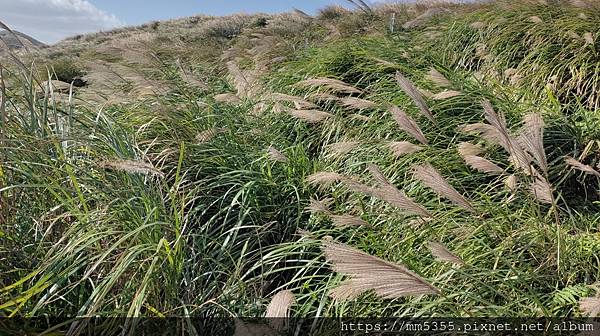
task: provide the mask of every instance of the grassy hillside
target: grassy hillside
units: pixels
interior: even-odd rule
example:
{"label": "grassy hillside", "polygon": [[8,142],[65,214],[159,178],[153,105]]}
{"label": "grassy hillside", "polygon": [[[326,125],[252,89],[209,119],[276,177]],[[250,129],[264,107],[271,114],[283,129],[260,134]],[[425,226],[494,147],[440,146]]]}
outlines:
{"label": "grassy hillside", "polygon": [[0,51],[3,51],[5,49],[12,49],[29,48],[44,47],[45,44],[27,35],[17,31],[10,32],[6,30],[2,29],[0,32],[0,39],[3,41],[0,45]]}
{"label": "grassy hillside", "polygon": [[[486,4],[450,5],[387,5],[350,11],[335,7],[324,8],[315,18],[300,12],[275,15],[188,18],[69,39],[38,53],[22,53],[3,62],[0,147],[0,316],[22,317],[127,316],[260,317],[285,315],[317,317],[398,317],[581,316],[598,314],[600,223],[600,10],[585,1],[500,1]],[[88,86],[57,91],[43,80],[82,76]],[[233,325],[222,325],[213,333],[231,334]]]}

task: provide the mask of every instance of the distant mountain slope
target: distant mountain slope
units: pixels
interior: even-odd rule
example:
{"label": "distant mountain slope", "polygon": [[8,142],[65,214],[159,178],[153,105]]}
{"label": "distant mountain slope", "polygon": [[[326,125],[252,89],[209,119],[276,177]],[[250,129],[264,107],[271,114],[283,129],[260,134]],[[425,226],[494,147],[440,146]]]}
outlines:
{"label": "distant mountain slope", "polygon": [[[47,45],[27,35],[17,31],[13,31],[14,35],[8,31],[4,30],[0,30],[0,38],[12,49],[19,49],[23,47],[23,45],[27,47],[43,47]],[[0,49],[4,47],[0,44]],[[14,36],[17,35],[17,37]]]}

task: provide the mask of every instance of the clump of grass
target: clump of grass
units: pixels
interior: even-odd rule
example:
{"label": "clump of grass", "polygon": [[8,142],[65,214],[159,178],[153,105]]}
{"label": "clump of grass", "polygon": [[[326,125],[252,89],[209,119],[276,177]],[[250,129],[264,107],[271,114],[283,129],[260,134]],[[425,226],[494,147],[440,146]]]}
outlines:
{"label": "clump of grass", "polygon": [[71,58],[67,57],[61,57],[51,61],[46,65],[47,69],[40,70],[39,78],[43,80],[54,79],[64,82],[69,83],[73,82],[75,79],[80,78],[85,75],[86,72],[82,66],[75,60]]}
{"label": "clump of grass", "polygon": [[340,18],[347,14],[348,14],[348,10],[347,10],[343,7],[336,5],[331,5],[323,8],[319,10],[317,18],[321,20],[335,20]]}
{"label": "clump of grass", "polygon": [[[573,7],[506,7],[482,4],[456,6],[454,16],[438,16],[415,30],[325,42],[331,24],[344,28],[341,21],[369,23],[351,33],[364,33],[384,22],[380,13],[397,13],[398,20],[407,20],[428,10],[429,6],[374,8],[314,19],[298,13],[269,18],[267,27],[257,27],[253,16],[197,19],[192,28],[202,42],[161,47],[156,42],[169,39],[169,26],[190,25],[188,20],[163,23],[144,45],[156,60],[152,69],[134,72],[140,82],[152,81],[168,92],[147,94],[118,105],[52,104],[48,96],[33,95],[35,83],[23,63],[3,69],[0,150],[0,253],[0,316],[188,316],[192,317],[395,316],[576,316],[599,313],[591,284],[598,281],[598,151],[594,130],[594,105],[580,102],[536,84],[550,63],[560,72],[581,60],[581,83],[558,75],[557,81],[593,100],[594,73],[589,71],[595,58],[585,33],[594,31],[595,21],[568,21]],[[542,42],[557,41],[558,21],[570,22],[584,46],[576,56],[546,49]],[[221,327],[207,322],[206,329],[216,334],[253,329],[247,323]],[[307,28],[308,41],[278,27],[287,20]],[[512,84],[498,77],[512,67],[522,79]],[[264,62],[284,51],[288,61]],[[116,39],[125,31],[88,38]],[[132,333],[144,326],[131,323],[124,328]],[[522,41],[533,41],[534,50],[523,50]],[[428,30],[440,30],[439,36],[426,36]],[[542,22],[524,20],[536,14]],[[286,323],[270,327],[285,330]],[[202,84],[192,81],[200,73]],[[476,72],[487,74],[477,81]]]}
{"label": "clump of grass", "polygon": [[[449,66],[485,72],[490,80],[499,80],[497,74],[512,69],[520,74],[519,78],[507,79],[540,99],[556,99],[561,102],[566,110],[579,101],[584,102],[590,108],[598,108],[599,101],[597,83],[597,75],[593,69],[598,60],[597,51],[594,47],[595,38],[592,32],[598,31],[597,12],[589,8],[579,8],[567,5],[534,5],[517,2],[510,3],[501,1],[464,16],[452,28],[444,32],[443,43],[433,43],[431,48],[444,53]],[[476,52],[478,47],[484,45],[487,51],[485,54]],[[582,19],[580,14],[584,14],[587,19]],[[548,88],[552,96],[548,97]]]}
{"label": "clump of grass", "polygon": [[202,29],[202,34],[208,37],[231,39],[241,34],[244,28],[249,28],[256,24],[256,20],[262,18],[249,15],[243,15],[234,15],[226,17],[214,18],[203,23]]}

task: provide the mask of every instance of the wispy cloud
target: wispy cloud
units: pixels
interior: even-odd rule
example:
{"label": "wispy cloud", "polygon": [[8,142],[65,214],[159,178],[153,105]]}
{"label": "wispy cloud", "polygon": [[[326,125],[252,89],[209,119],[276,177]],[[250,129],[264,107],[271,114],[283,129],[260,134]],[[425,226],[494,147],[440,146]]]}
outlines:
{"label": "wispy cloud", "polygon": [[115,15],[107,13],[99,9],[86,0],[0,0],[0,20],[14,29],[27,34],[46,43],[54,43],[66,37],[78,34],[109,29],[124,25]]}

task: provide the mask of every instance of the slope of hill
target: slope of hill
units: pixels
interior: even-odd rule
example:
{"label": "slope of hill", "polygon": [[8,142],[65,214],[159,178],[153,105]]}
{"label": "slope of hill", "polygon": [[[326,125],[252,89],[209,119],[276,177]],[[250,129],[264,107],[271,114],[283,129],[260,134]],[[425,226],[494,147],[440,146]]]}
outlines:
{"label": "slope of hill", "polygon": [[36,47],[44,47],[45,44],[27,35],[17,31],[13,31],[14,35],[8,31],[4,30],[0,30],[0,39],[2,39],[10,49],[20,49],[24,46],[28,48]]}
{"label": "slope of hill", "polygon": [[[62,98],[48,90],[33,96],[28,70],[18,64],[5,70],[6,102],[1,108],[0,223],[0,316],[29,317],[117,316],[222,318],[276,316],[312,317],[470,317],[581,316],[598,314],[600,226],[600,72],[600,11],[589,2],[497,1],[483,4],[387,5],[350,11],[330,6],[314,17],[301,12],[189,18],[73,38],[44,50],[37,62],[57,71],[81,70],[90,85]],[[220,335],[247,332],[256,325],[225,320],[176,320],[170,327],[184,332]],[[289,327],[301,334],[325,334],[327,319],[294,323]],[[125,321],[127,331],[156,327],[152,320]],[[84,320],[70,331],[97,327]],[[100,327],[119,333],[116,320]]]}

